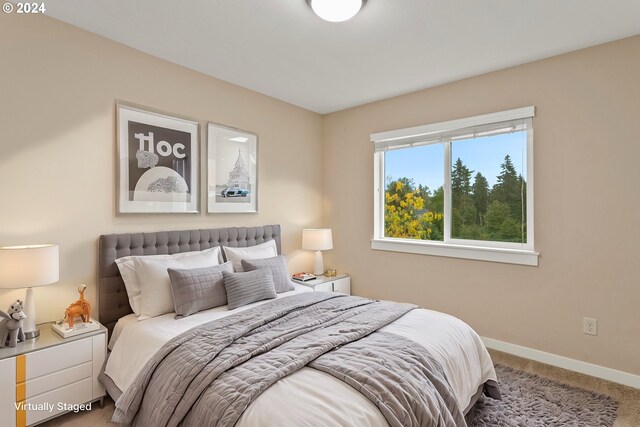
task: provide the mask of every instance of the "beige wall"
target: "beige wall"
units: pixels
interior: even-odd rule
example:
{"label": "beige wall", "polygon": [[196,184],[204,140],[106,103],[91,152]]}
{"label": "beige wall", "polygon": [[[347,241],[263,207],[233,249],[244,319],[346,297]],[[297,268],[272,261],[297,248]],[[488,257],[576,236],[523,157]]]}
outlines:
{"label": "beige wall", "polygon": [[[58,242],[61,249],[60,283],[35,290],[39,322],[59,318],[68,304],[78,296],[75,289],[79,283],[89,284],[88,297],[93,302],[96,297],[95,281],[98,236],[105,233],[202,228],[280,223],[283,227],[283,247],[293,269],[303,269],[312,264],[309,254],[299,250],[302,226],[321,226],[321,166],[317,159],[321,157],[322,116],[147,55],[47,17],[0,14],[0,245],[46,242]],[[203,126],[207,120],[259,133],[260,186],[258,214],[231,214],[115,215],[115,98],[198,119]],[[23,291],[0,290],[0,308],[5,309],[13,298],[23,295]],[[201,209],[207,210],[203,199]],[[204,168],[201,182],[205,182]]]}
{"label": "beige wall", "polygon": [[[409,301],[461,317],[484,336],[640,375],[640,233],[638,225],[640,206],[640,36],[492,73],[324,116],[324,160],[325,224],[333,228],[335,249],[329,253],[328,263],[352,274],[354,293],[373,297]],[[539,268],[371,250],[369,241],[373,234],[373,148],[368,134],[493,112],[535,104],[535,247],[541,254]],[[599,335],[595,337],[582,334],[582,316],[598,318]]]}

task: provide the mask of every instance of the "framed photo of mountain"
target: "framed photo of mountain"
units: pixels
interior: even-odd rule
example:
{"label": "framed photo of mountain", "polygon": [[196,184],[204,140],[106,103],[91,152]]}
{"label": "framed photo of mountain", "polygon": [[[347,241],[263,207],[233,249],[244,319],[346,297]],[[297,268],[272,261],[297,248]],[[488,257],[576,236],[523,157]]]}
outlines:
{"label": "framed photo of mountain", "polygon": [[118,179],[118,213],[199,213],[199,125],[197,121],[165,114],[118,101],[117,106],[117,140],[119,168]]}
{"label": "framed photo of mountain", "polygon": [[258,213],[258,135],[253,133],[208,122],[207,133],[207,196],[209,213]]}

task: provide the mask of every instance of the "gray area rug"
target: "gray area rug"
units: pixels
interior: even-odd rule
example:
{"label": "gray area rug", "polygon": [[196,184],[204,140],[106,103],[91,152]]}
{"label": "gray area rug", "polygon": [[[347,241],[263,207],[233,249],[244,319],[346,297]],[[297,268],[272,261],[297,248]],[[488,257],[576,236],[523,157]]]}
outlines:
{"label": "gray area rug", "polygon": [[469,427],[488,426],[549,427],[547,426],[611,427],[615,421],[618,403],[610,397],[582,389],[569,386],[522,371],[496,364],[496,371],[503,400],[499,401],[483,396],[466,416]]}

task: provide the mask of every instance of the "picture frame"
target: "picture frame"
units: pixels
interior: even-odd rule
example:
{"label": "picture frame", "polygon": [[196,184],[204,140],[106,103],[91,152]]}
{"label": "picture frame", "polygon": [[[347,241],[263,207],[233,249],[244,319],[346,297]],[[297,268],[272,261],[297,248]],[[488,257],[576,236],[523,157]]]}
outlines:
{"label": "picture frame", "polygon": [[117,182],[118,194],[117,199],[118,213],[199,213],[200,188],[199,184],[200,166],[199,148],[200,144],[199,132],[200,126],[198,121],[123,102],[117,100],[117,149],[118,165]]}
{"label": "picture frame", "polygon": [[258,134],[210,122],[207,125],[207,213],[258,213]]}

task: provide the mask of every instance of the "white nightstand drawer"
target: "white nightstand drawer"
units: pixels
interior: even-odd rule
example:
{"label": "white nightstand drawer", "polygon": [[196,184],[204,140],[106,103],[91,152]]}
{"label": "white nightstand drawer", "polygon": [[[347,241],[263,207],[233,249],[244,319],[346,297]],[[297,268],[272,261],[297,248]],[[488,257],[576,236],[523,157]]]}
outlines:
{"label": "white nightstand drawer", "polygon": [[35,405],[42,405],[46,404],[53,407],[50,413],[48,410],[36,411],[32,410],[26,411],[26,421],[28,425],[41,421],[66,411],[58,405],[59,403],[72,405],[85,403],[87,400],[87,396],[91,396],[92,390],[92,378],[87,378],[82,380],[37,396],[26,400],[26,402]]}
{"label": "white nightstand drawer", "polygon": [[43,350],[33,352],[26,354],[26,381],[32,379],[78,365],[92,360],[93,347],[91,338],[70,342]]}
{"label": "white nightstand drawer", "polygon": [[319,291],[332,292],[333,290],[333,288],[332,283],[328,282],[324,283],[322,283],[315,286],[314,289],[315,291]]}
{"label": "white nightstand drawer", "polygon": [[315,291],[332,292],[337,292],[349,295],[351,294],[350,279],[350,275],[342,274],[335,277],[320,276],[316,279],[300,283],[311,288]]}
{"label": "white nightstand drawer", "polygon": [[332,281],[333,289],[333,291],[336,292],[344,293],[349,295],[351,294],[350,281],[350,277],[346,277]]}
{"label": "white nightstand drawer", "polygon": [[81,380],[92,377],[93,371],[93,364],[91,361],[78,365],[30,380],[26,380],[26,398],[29,399],[33,397],[56,389],[69,384],[75,383]]}

